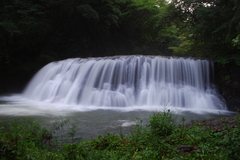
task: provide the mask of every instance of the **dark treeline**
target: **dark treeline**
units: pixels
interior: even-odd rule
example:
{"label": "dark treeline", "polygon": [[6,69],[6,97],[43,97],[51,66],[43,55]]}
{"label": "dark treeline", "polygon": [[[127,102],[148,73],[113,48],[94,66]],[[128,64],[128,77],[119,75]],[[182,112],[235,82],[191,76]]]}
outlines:
{"label": "dark treeline", "polygon": [[[0,71],[1,76],[0,81],[0,85],[1,92],[10,92],[11,85],[14,88],[18,86],[22,87],[39,68],[52,61],[75,57],[91,57],[140,54],[161,55],[191,56],[205,58],[210,58],[225,67],[230,66],[240,66],[240,2],[237,0],[173,0],[169,2],[165,0],[93,0],[89,1],[85,0],[1,0],[0,11],[0,62],[1,66]],[[226,74],[222,79],[231,82],[232,75]]]}
{"label": "dark treeline", "polygon": [[170,34],[171,30],[168,28],[174,25],[174,19],[179,15],[177,10],[171,5],[169,5],[163,0],[159,1],[119,0],[92,0],[90,1],[82,0],[1,0],[0,13],[1,22],[0,23],[0,38],[1,44],[0,49],[1,77],[1,81],[9,84],[11,81],[14,83],[26,82],[40,67],[52,61],[57,60],[74,57],[92,57],[107,56],[125,54],[170,54],[168,47],[176,38],[175,34]]}

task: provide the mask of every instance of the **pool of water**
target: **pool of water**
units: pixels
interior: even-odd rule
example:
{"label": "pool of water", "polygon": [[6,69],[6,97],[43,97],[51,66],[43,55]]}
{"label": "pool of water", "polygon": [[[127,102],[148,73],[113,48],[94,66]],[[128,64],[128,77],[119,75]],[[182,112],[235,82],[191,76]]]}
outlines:
{"label": "pool of water", "polygon": [[98,137],[100,135],[104,135],[108,133],[118,133],[122,135],[130,134],[135,125],[141,120],[143,121],[142,125],[146,125],[149,118],[154,112],[160,112],[165,111],[169,109],[176,117],[176,121],[179,122],[183,116],[184,116],[187,121],[194,120],[201,120],[215,118],[222,116],[230,115],[235,113],[224,110],[206,110],[196,109],[196,110],[184,108],[172,108],[169,106],[146,106],[120,107],[110,108],[110,107],[82,106],[76,105],[78,106],[71,105],[34,103],[33,102],[25,101],[19,99],[14,101],[2,96],[0,104],[0,119],[1,125],[9,121],[14,118],[23,118],[30,117],[36,121],[40,122],[40,124],[49,128],[57,121],[59,122],[63,120],[70,120],[62,129],[57,131],[55,136],[62,138],[62,140],[70,138],[67,136],[73,126],[76,126],[76,138],[90,139]]}
{"label": "pool of water", "polygon": [[[67,137],[71,127],[76,126],[76,138],[90,139],[98,137],[100,135],[104,135],[108,133],[118,133],[122,135],[130,134],[135,125],[141,120],[144,122],[140,125],[146,125],[148,119],[154,112],[166,110],[166,108],[162,108],[158,110],[145,110],[135,109],[131,110],[109,109],[101,109],[87,110],[83,111],[70,109],[59,109],[63,107],[58,107],[50,105],[46,106],[32,105],[31,106],[19,104],[3,104],[3,102],[0,106],[0,121],[2,125],[14,118],[23,118],[30,117],[35,120],[41,123],[40,124],[49,128],[57,121],[59,122],[68,119],[69,121],[61,130],[56,131],[56,136],[61,137]],[[199,119],[207,119],[216,118],[222,116],[233,114],[232,112],[224,111],[213,111],[205,112],[201,111],[200,113],[186,110],[177,110],[170,110],[176,118],[176,122],[179,122],[183,116],[184,116],[187,121]]]}

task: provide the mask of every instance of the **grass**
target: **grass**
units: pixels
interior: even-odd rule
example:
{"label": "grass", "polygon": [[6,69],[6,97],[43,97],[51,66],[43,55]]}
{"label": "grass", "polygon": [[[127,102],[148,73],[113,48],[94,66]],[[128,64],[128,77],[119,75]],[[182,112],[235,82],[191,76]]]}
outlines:
{"label": "grass", "polygon": [[181,124],[176,124],[174,115],[168,110],[164,112],[155,112],[149,119],[149,123],[143,126],[142,121],[138,122],[134,130],[130,135],[126,136],[110,133],[104,136],[89,140],[78,139],[78,142],[74,141],[77,127],[74,125],[71,127],[68,135],[70,136],[72,141],[63,144],[52,136],[56,130],[62,129],[60,128],[69,121],[63,120],[56,122],[51,131],[43,127],[37,122],[30,119],[12,120],[7,127],[0,127],[0,159],[11,160],[17,159],[30,160],[53,160],[130,160],[128,159],[149,160],[170,159],[177,160],[181,159],[200,160],[208,159],[215,160],[223,159],[230,160],[235,160],[240,158],[240,116],[236,115],[233,119],[235,123],[234,126],[228,124],[227,120],[222,120],[224,126],[219,130],[209,128],[205,122],[191,124],[190,126],[185,124],[185,119],[183,116]]}

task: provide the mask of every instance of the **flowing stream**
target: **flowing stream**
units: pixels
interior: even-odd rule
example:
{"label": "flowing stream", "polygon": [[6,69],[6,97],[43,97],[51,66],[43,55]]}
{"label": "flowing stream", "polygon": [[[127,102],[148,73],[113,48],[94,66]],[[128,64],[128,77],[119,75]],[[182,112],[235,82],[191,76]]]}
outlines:
{"label": "flowing stream", "polygon": [[187,58],[164,57],[158,56],[142,56],[120,56],[82,59],[80,58],[69,59],[51,63],[45,66],[35,75],[22,94],[6,96],[0,97],[3,102],[0,106],[0,115],[7,116],[30,116],[39,117],[43,123],[47,123],[60,116],[68,117],[79,124],[85,134],[90,134],[87,138],[91,138],[95,135],[113,131],[119,132],[119,127],[127,127],[135,124],[135,119],[146,119],[155,111],[162,111],[167,108],[179,115],[186,115],[188,119],[199,118],[209,118],[220,113],[224,115],[229,113],[223,99],[218,93],[214,87],[213,80],[213,64],[211,60],[206,60]]}

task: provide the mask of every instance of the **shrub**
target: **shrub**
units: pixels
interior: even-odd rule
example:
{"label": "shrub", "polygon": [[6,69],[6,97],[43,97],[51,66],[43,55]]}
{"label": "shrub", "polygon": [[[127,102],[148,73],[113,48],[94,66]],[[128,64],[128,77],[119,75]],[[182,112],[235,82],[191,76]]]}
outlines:
{"label": "shrub", "polygon": [[12,120],[9,124],[9,127],[2,127],[0,130],[0,145],[1,149],[0,156],[1,159],[44,159],[44,157],[49,156],[54,156],[54,154],[52,153],[45,154],[46,151],[49,144],[50,144],[53,137],[52,136],[51,131],[43,127],[41,127],[39,123],[30,119],[19,119],[21,120],[14,119],[16,120]]}
{"label": "shrub", "polygon": [[108,135],[103,136],[99,136],[98,138],[90,140],[91,147],[97,150],[106,150],[106,149],[110,150],[114,150],[121,146],[122,139],[121,139],[120,135],[111,133],[106,134]]}
{"label": "shrub", "polygon": [[225,128],[226,129],[222,132],[223,138],[217,142],[217,145],[222,148],[227,149],[227,155],[229,160],[232,160],[239,159],[240,155],[240,121],[240,116],[238,115],[237,114],[234,121],[236,122],[235,126],[230,126],[226,125]]}
{"label": "shrub", "polygon": [[175,118],[171,112],[169,111],[171,110],[167,110],[167,113],[166,111],[162,112],[157,112],[155,113],[150,117],[149,126],[152,133],[152,134],[160,136],[167,136],[171,134],[175,127]]}

